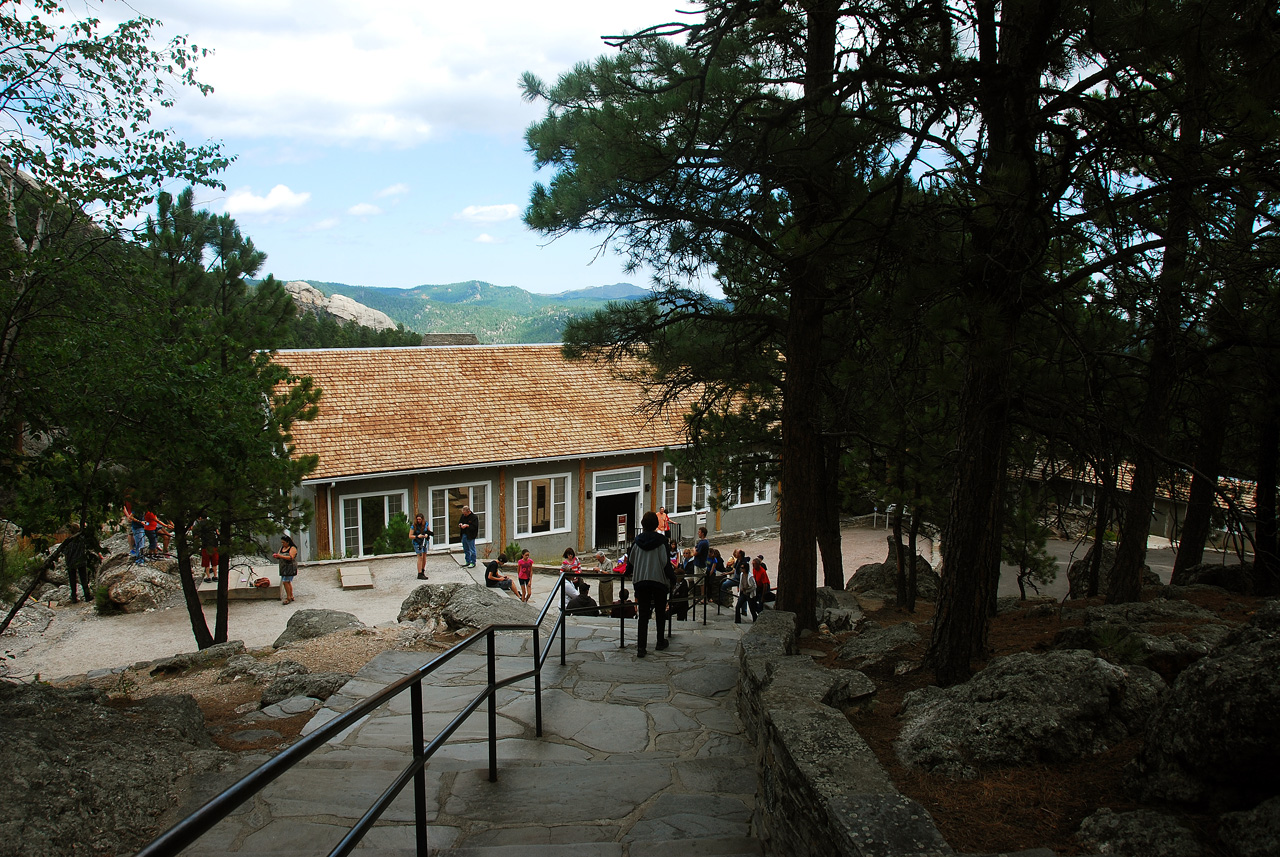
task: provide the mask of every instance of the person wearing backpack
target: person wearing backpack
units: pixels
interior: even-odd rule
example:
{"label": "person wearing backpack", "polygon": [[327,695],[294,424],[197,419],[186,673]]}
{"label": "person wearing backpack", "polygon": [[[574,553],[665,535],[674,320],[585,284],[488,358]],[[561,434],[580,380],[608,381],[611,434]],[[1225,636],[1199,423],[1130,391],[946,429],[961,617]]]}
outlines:
{"label": "person wearing backpack", "polygon": [[641,518],[642,531],[636,538],[628,554],[628,566],[631,571],[639,609],[637,656],[643,658],[647,653],[649,620],[656,614],[657,642],[655,648],[659,651],[667,649],[669,642],[666,637],[666,604],[670,583],[670,565],[668,558],[666,539],[657,532],[658,520],[657,514],[649,510]]}

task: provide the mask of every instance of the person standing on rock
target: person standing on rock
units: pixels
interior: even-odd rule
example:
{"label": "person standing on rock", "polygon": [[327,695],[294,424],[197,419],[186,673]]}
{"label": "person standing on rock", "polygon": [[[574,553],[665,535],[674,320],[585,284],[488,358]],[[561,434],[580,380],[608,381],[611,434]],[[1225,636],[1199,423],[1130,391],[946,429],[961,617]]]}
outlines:
{"label": "person standing on rock", "polygon": [[417,579],[426,581],[425,568],[426,557],[430,542],[430,538],[434,535],[427,525],[423,513],[416,513],[411,530],[411,538],[414,550],[417,556]]}
{"label": "person standing on rock", "polygon": [[459,523],[459,530],[464,556],[465,567],[470,568],[476,567],[476,540],[479,530],[478,516],[474,514],[469,506],[462,507]]}
{"label": "person standing on rock", "polygon": [[656,650],[661,651],[668,647],[665,620],[670,567],[665,537],[657,532],[659,518],[652,511],[644,513],[641,520],[642,531],[636,538],[628,554],[628,565],[633,577],[633,584],[639,609],[637,645],[637,656],[643,658],[647,653],[649,619],[656,614]]}
{"label": "person standing on rock", "polygon": [[279,561],[279,568],[282,598],[281,603],[286,605],[293,602],[294,598],[292,582],[297,572],[297,559],[298,549],[289,535],[283,535],[281,541],[281,549],[272,556]]}

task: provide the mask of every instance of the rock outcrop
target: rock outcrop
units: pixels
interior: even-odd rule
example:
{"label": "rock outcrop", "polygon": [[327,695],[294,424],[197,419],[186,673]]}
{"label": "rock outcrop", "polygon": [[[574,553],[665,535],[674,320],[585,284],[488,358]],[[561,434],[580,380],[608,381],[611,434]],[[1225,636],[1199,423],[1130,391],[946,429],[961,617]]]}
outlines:
{"label": "rock outcrop", "polygon": [[1232,633],[1211,655],[1194,663],[1179,676],[1166,700],[1154,714],[1142,749],[1131,772],[1130,783],[1144,798],[1191,804],[1208,803],[1226,808],[1249,806],[1263,798],[1280,795],[1280,719],[1274,715],[1280,708],[1280,634],[1267,628],[1272,610],[1259,611],[1250,627]]}
{"label": "rock outcrop", "polygon": [[1166,689],[1157,674],[1143,667],[1121,668],[1082,650],[1040,654],[1020,653],[996,659],[967,683],[945,689],[927,686],[904,697],[902,716],[904,724],[894,749],[905,764],[957,778],[973,778],[979,767],[1069,761],[1098,753],[1143,729]]}
{"label": "rock outcrop", "polygon": [[1204,852],[1194,833],[1171,816],[1154,810],[1144,809],[1118,813],[1104,807],[1082,821],[1076,839],[1088,853],[1103,855],[1124,855],[1128,857],[1200,857]]}
{"label": "rock outcrop", "polygon": [[365,627],[353,614],[341,611],[329,610],[307,609],[295,611],[290,617],[285,629],[273,643],[273,647],[279,648],[295,641],[316,638],[344,630]]}
{"label": "rock outcrop", "polygon": [[87,686],[64,690],[45,685],[0,682],[0,766],[6,773],[0,780],[0,855],[7,857],[60,857],[71,854],[133,854],[160,831],[163,815],[174,805],[184,777],[209,772],[235,759],[217,748],[209,736],[200,710],[191,696],[150,697],[128,707],[109,703],[105,695]]}
{"label": "rock outcrop", "polygon": [[[1088,573],[1094,553],[1094,545],[1091,545],[1083,558],[1071,563],[1068,569],[1069,599],[1083,598],[1087,597],[1088,585]],[[1102,560],[1099,571],[1099,595],[1105,597],[1108,593],[1107,586],[1108,576],[1117,556],[1117,549],[1114,543],[1104,543]],[[1153,585],[1157,586],[1162,584],[1161,578],[1145,563],[1140,571],[1142,586]]]}
{"label": "rock outcrop", "polygon": [[284,285],[285,290],[292,296],[300,311],[327,314],[342,322],[354,323],[377,330],[396,328],[395,322],[384,313],[366,306],[344,295],[335,295],[327,297],[317,289],[303,281],[291,281]]}
{"label": "rock outcrop", "polygon": [[127,555],[115,555],[102,565],[98,579],[98,586],[105,587],[108,601],[116,608],[127,613],[136,613],[165,606],[181,589],[182,584],[177,575],[177,564],[173,560],[136,566]]}
{"label": "rock outcrop", "polygon": [[502,590],[471,584],[427,584],[416,587],[402,603],[398,621],[421,623],[425,632],[457,632],[464,629],[478,629],[490,624],[535,624],[539,612],[534,607],[506,594]]}
{"label": "rock outcrop", "polygon": [[[845,590],[861,593],[875,593],[891,601],[896,597],[897,585],[896,581],[897,569],[894,545],[890,536],[887,559],[882,563],[874,563],[860,566],[846,582]],[[940,585],[940,577],[925,559],[917,554],[915,558],[917,577],[917,598],[927,603],[936,601]]]}

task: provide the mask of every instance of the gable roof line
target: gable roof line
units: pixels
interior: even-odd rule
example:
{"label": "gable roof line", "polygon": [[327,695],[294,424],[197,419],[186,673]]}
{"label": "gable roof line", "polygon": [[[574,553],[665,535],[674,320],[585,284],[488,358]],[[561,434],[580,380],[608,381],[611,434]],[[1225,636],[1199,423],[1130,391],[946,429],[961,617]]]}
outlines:
{"label": "gable roof line", "polygon": [[367,347],[333,348],[305,348],[277,349],[268,353],[284,355],[302,353],[312,354],[380,352],[439,350],[456,350],[479,349],[489,350],[500,349],[534,348],[553,347],[558,349],[562,347],[562,343],[548,342],[544,343],[448,344],[382,347],[375,346]]}
{"label": "gable roof line", "polygon": [[301,485],[321,485],[381,478],[391,478],[410,475],[415,475],[528,464],[550,464],[581,459],[616,457],[662,452],[671,447],[651,447],[540,458],[515,459],[432,467],[358,474],[323,478],[311,478],[302,480]]}

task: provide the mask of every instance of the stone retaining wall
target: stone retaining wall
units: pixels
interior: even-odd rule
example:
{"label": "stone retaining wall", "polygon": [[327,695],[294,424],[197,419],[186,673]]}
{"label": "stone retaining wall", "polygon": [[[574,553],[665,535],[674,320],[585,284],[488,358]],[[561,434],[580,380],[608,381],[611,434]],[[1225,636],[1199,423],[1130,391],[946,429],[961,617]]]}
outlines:
{"label": "stone retaining wall", "polygon": [[874,683],[859,671],[822,669],[807,655],[797,655],[795,614],[765,610],[739,643],[738,713],[757,752],[758,798],[755,823],[768,854],[790,857],[904,857],[908,855],[948,855],[953,853],[922,806],[898,793],[870,749],[843,714],[842,707],[875,693]]}

